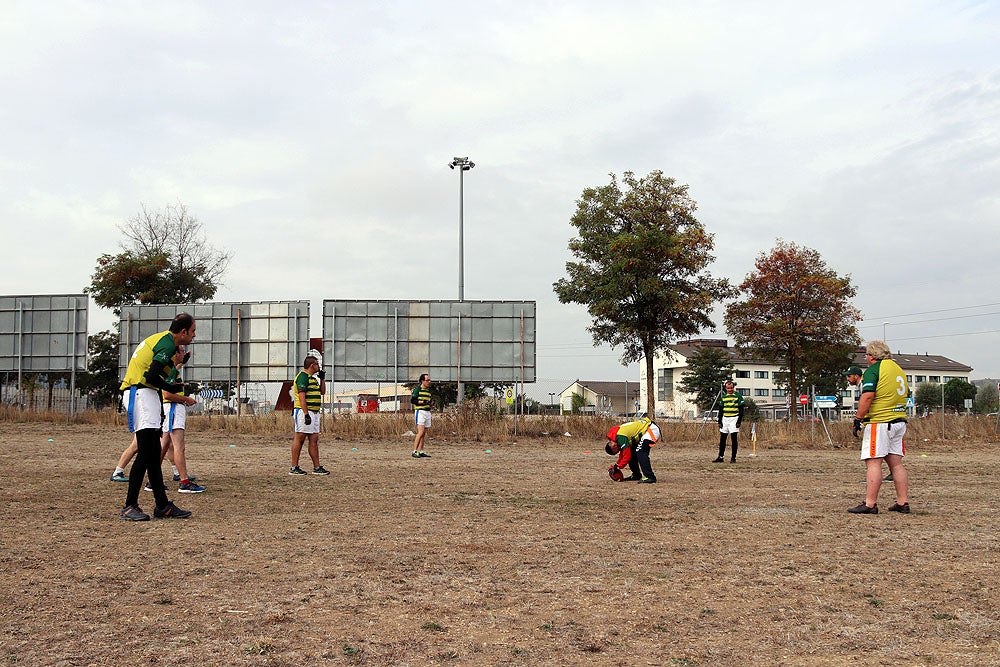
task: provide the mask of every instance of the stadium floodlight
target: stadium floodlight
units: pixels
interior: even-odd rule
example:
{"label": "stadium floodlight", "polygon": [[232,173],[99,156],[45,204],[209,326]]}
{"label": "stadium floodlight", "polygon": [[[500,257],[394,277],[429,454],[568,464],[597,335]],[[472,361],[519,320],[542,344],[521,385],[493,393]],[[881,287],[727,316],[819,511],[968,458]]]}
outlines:
{"label": "stadium floodlight", "polygon": [[[475,167],[475,163],[467,157],[456,157],[448,165],[453,170],[458,168],[460,177],[459,213],[458,262],[459,276],[458,289],[458,301],[464,301],[464,173]],[[457,393],[456,404],[461,405],[463,401],[464,386],[460,377],[457,386]]]}

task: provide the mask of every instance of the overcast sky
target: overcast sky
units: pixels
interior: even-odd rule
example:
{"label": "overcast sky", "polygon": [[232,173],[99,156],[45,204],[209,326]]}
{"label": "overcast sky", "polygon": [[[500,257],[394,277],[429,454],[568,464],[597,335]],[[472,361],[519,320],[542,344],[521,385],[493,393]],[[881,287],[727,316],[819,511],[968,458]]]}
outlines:
{"label": "overcast sky", "polygon": [[[565,274],[571,215],[583,188],[607,184],[610,173],[661,171],[690,187],[700,219],[716,239],[714,274],[740,282],[779,237],[818,250],[832,269],[854,280],[863,339],[886,337],[893,351],[940,354],[974,367],[973,378],[1000,377],[1000,273],[996,259],[1000,230],[1000,2],[555,2],[37,2],[5,0],[0,13],[0,214],[5,234],[0,294],[78,293],[88,284],[99,254],[118,252],[120,222],[147,207],[183,203],[203,223],[210,243],[234,255],[218,301],[310,299],[316,336],[323,299],[454,299],[458,297],[458,173],[446,167],[453,156],[469,156],[477,166],[465,176],[465,299],[537,300],[538,381],[527,393],[544,401],[576,380],[636,380],[639,366],[619,364],[620,350],[592,347],[585,308],[557,303],[551,284]],[[110,327],[112,315],[91,305],[91,334]]]}

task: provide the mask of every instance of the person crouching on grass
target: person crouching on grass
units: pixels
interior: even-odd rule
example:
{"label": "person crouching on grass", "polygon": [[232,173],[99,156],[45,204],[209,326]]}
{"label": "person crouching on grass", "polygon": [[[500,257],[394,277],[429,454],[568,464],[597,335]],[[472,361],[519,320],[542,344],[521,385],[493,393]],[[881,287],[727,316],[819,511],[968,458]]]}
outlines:
{"label": "person crouching on grass", "polygon": [[[657,425],[647,418],[641,419],[610,428],[606,437],[608,441],[604,450],[610,455],[618,455],[618,460],[608,468],[609,476],[615,481],[637,481],[641,483],[657,483],[649,458],[649,448],[660,439],[660,431]],[[620,470],[627,464],[632,475],[626,479]]]}

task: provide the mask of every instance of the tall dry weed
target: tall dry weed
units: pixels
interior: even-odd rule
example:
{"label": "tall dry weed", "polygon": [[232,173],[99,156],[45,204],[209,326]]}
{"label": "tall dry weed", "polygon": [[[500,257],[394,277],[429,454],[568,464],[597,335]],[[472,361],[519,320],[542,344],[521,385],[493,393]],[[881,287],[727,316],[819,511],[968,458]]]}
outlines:
{"label": "tall dry weed", "polygon": [[[522,416],[500,415],[470,409],[434,415],[430,439],[498,443],[512,442],[518,439],[551,439],[563,441],[589,441],[602,446],[608,429],[622,421],[605,417],[537,415]],[[913,419],[908,423],[906,440],[909,447],[961,448],[972,445],[1000,443],[997,420],[983,416],[946,415],[942,432],[941,416]],[[757,422],[756,428],[757,448],[805,449],[834,447],[854,447],[857,443],[851,432],[851,420],[824,423],[818,422]],[[412,413],[382,413],[378,414],[326,414],[322,416],[322,434],[348,440],[390,440],[412,436],[414,429]],[[289,412],[273,412],[256,415],[190,415],[187,420],[188,430],[270,435],[291,433],[291,417]],[[78,412],[69,419],[63,413],[27,411],[5,406],[0,409],[0,422],[35,422],[96,424],[125,429],[125,416],[112,410]],[[719,436],[716,422],[659,421],[663,444],[716,444]],[[751,449],[751,423],[743,423],[740,435],[741,452]]]}

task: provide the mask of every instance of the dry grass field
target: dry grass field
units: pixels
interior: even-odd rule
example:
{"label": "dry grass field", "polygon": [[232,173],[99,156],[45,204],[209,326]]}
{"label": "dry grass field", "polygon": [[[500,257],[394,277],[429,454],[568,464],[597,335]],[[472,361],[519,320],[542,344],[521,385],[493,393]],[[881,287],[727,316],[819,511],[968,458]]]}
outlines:
{"label": "dry grass field", "polygon": [[[1000,497],[995,472],[1000,461],[995,438],[935,438],[933,426],[916,426],[908,444],[912,515],[884,512],[894,499],[891,484],[882,487],[879,516],[853,516],[844,511],[863,497],[863,467],[843,424],[834,434],[835,448],[819,437],[763,429],[755,458],[745,437],[737,464],[713,464],[716,434],[710,430],[696,443],[695,425],[678,425],[652,453],[657,485],[610,482],[598,424],[566,438],[562,423],[543,427],[558,435],[496,438],[451,434],[446,419],[434,424],[426,461],[409,457],[411,440],[392,424],[368,434],[358,427],[324,433],[320,448],[331,477],[287,475],[290,435],[285,429],[194,422],[188,432],[189,465],[209,490],[201,495],[168,495],[193,518],[132,523],[117,520],[127,485],[107,480],[128,434],[116,424],[68,424],[63,420],[0,424],[0,665],[1000,665]],[[143,492],[143,508],[152,511],[151,494]]]}

